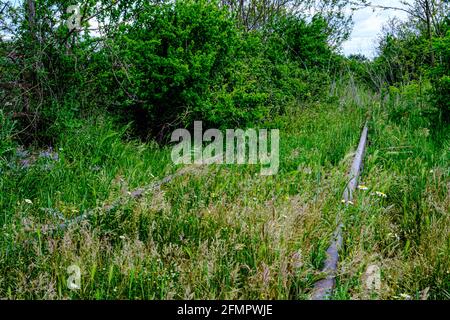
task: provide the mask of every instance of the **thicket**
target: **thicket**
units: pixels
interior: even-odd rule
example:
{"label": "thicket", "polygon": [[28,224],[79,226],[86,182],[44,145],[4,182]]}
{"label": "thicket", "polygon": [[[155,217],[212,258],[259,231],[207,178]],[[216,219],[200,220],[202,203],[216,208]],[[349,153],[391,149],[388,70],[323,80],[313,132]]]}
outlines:
{"label": "thicket", "polygon": [[[196,119],[216,128],[256,125],[286,111],[287,107],[321,97],[337,67],[335,61],[339,60],[334,44],[342,40],[343,29],[347,30],[348,22],[343,17],[326,15],[319,12],[310,17],[289,10],[285,7],[266,6],[271,12],[254,13],[257,9],[250,6],[236,10],[231,2],[227,4],[203,0],[185,0],[173,2],[135,1],[98,2],[88,2],[80,8],[81,28],[69,30],[66,21],[72,17],[65,10],[73,1],[24,1],[23,6],[13,7],[6,1],[2,14],[6,27],[10,29],[0,43],[0,96],[6,116],[15,121],[21,133],[18,137],[24,142],[40,141],[48,144],[61,132],[69,127],[80,125],[80,119],[99,113],[112,115],[120,123],[132,122],[135,134],[163,142],[175,127],[189,127]],[[92,16],[102,28],[92,29]],[[243,10],[247,10],[245,17],[238,15]],[[336,4],[343,1],[329,1]]]}
{"label": "thicket", "polygon": [[[97,114],[112,116],[119,125],[131,123],[135,136],[164,142],[174,128],[191,126],[194,120],[203,120],[208,126],[221,128],[254,126],[302,105],[329,97],[331,83],[349,81],[355,86],[365,86],[382,97],[395,88],[417,84],[417,96],[427,96],[429,108],[422,113],[433,123],[444,123],[449,120],[449,33],[448,2],[439,0],[417,0],[409,7],[410,19],[406,22],[391,22],[380,39],[378,54],[373,61],[358,55],[345,58],[339,54],[339,45],[348,37],[351,23],[344,10],[349,4],[359,2],[344,0],[324,0],[311,14],[307,14],[314,4],[310,1],[223,1],[193,0],[167,1],[121,0],[116,1],[26,0],[18,3],[4,0],[0,2],[0,101],[5,133],[14,125],[14,138],[22,143],[38,142],[49,145],[66,129],[83,125],[83,120]],[[80,26],[72,30],[68,24],[74,17],[68,7],[79,4]],[[373,5],[361,0],[360,5]]]}
{"label": "thicket", "polygon": [[[449,101],[450,83],[449,79],[450,69],[450,2],[446,0],[415,0],[404,4],[402,11],[408,13],[408,19],[405,21],[393,19],[386,25],[379,39],[377,54],[372,62],[359,56],[350,57],[350,68],[360,81],[385,98],[393,92],[407,92],[404,98],[408,100],[408,96],[415,96],[418,100],[422,99],[422,116],[435,127],[441,127],[450,121],[450,108]],[[388,7],[371,5],[376,8],[385,9]],[[408,113],[416,110],[403,110]]]}

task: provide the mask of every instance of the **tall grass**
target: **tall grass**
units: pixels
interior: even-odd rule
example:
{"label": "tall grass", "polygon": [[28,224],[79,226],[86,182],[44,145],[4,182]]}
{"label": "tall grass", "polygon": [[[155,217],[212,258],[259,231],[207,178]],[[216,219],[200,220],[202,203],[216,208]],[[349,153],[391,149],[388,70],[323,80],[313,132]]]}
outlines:
{"label": "tall grass", "polygon": [[[449,298],[450,287],[449,192],[449,128],[437,128],[426,118],[427,100],[415,95],[416,87],[391,88],[385,98],[365,92],[350,82],[337,84],[328,102],[292,108],[289,113],[265,124],[269,128],[281,129],[280,170],[276,176],[262,177],[258,166],[242,165],[186,166],[181,174],[161,187],[135,198],[129,193],[180,169],[171,164],[169,147],[135,141],[128,136],[128,127],[117,128],[107,119],[94,119],[72,127],[55,139],[56,144],[47,150],[17,148],[9,138],[2,145],[0,188],[0,296],[5,298],[162,299],[307,299],[315,281],[324,276],[320,272],[338,215],[344,218],[344,245],[341,254],[335,299],[384,298],[397,299],[430,299]],[[341,204],[341,196],[346,183],[346,174],[364,122],[370,116],[369,144],[361,183],[364,187],[357,192],[354,205],[346,207]],[[72,291],[66,286],[71,264],[81,268],[81,289]],[[367,282],[369,270],[380,270],[381,286],[375,288]],[[63,230],[54,228],[87,211],[92,214]],[[2,136],[11,137],[12,124],[2,127]]]}
{"label": "tall grass", "polygon": [[[10,157],[0,181],[0,203],[2,231],[0,235],[0,296],[7,298],[82,298],[95,299],[246,298],[250,299],[273,298],[306,298],[315,280],[319,278],[328,243],[335,226],[335,215],[345,181],[345,172],[350,159],[348,155],[358,140],[364,111],[355,107],[330,104],[292,110],[291,114],[266,125],[281,129],[280,173],[272,177],[259,176],[259,167],[230,165],[188,168],[187,174],[178,177],[154,192],[137,199],[125,196],[133,189],[145,185],[175,170],[169,159],[169,149],[150,144],[142,144],[128,139],[126,128],[117,130],[105,119],[92,121],[61,135],[53,149],[42,153],[23,150]],[[81,290],[70,290],[65,282],[69,276],[67,268],[77,264],[81,269]],[[95,207],[88,219],[58,232],[54,232],[54,226]],[[107,206],[118,199],[124,199],[112,208]]]}
{"label": "tall grass", "polygon": [[[354,207],[347,214],[347,227],[342,272],[336,298],[344,299],[349,298],[440,299],[450,299],[450,215],[450,175],[450,131],[448,127],[433,129],[433,125],[425,115],[429,107],[417,90],[417,85],[413,84],[399,89],[392,88],[384,101],[373,104],[370,136],[370,141],[362,183],[368,187],[367,191],[360,191]],[[376,265],[381,271],[381,288],[374,288],[366,284],[365,277],[369,266]]]}

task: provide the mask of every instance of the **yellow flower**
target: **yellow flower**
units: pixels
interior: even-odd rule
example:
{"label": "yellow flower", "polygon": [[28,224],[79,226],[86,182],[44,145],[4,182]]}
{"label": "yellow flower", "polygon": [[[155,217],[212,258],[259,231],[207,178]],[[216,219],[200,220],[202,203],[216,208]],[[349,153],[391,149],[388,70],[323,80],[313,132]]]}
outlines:
{"label": "yellow flower", "polygon": [[406,300],[411,300],[412,298],[410,295],[402,293],[401,295],[400,293],[400,297]]}
{"label": "yellow flower", "polygon": [[382,192],[376,191],[376,195],[380,197],[386,198],[388,196],[386,194]]}

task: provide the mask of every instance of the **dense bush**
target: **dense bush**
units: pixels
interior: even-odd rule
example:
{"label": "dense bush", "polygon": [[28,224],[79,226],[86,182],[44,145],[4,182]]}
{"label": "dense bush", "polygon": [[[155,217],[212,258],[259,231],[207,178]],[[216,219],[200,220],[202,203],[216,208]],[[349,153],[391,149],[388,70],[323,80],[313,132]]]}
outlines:
{"label": "dense bush", "polygon": [[[422,12],[410,16],[410,20],[406,22],[393,21],[384,29],[384,34],[380,39],[377,57],[371,62],[350,58],[350,70],[358,76],[358,78],[369,84],[380,93],[388,92],[393,87],[401,88],[411,92],[415,100],[414,104],[403,91],[400,99],[405,99],[404,103],[400,104],[403,111],[397,110],[393,113],[411,114],[419,110],[412,108],[408,111],[406,106],[419,105],[421,116],[434,127],[440,127],[442,123],[450,121],[450,77],[450,36],[448,16],[447,4],[440,2],[444,15],[437,11],[433,13],[435,21],[433,25],[427,26],[426,20],[419,17]],[[361,76],[364,72],[367,76]],[[419,104],[415,103],[420,100]]]}
{"label": "dense bush", "polygon": [[[250,30],[237,21],[234,10],[215,1],[195,0],[156,3],[136,0],[131,2],[119,1],[116,7],[104,2],[104,10],[100,11],[99,19],[109,25],[100,35],[86,31],[90,27],[86,21],[80,30],[70,32],[65,24],[58,24],[57,9],[46,1],[36,2],[36,22],[40,28],[30,28],[25,8],[17,22],[18,34],[7,44],[2,44],[2,53],[0,83],[18,81],[15,89],[0,94],[15,97],[12,106],[8,111],[19,118],[19,128],[32,128],[23,132],[22,138],[50,143],[59,132],[79,124],[78,120],[96,113],[111,113],[122,123],[133,122],[136,134],[164,141],[175,127],[190,127],[194,120],[201,120],[213,127],[230,127],[255,125],[277,114],[285,112],[291,105],[322,98],[322,90],[329,82],[329,75],[337,55],[329,45],[331,35],[327,20],[318,15],[311,19],[279,11],[263,24]],[[95,11],[90,3],[83,8],[83,14],[90,15]],[[59,1],[63,9],[73,1]],[[9,59],[11,49],[17,58]],[[61,18],[68,18],[69,14],[63,13]]]}
{"label": "dense bush", "polygon": [[109,109],[129,121],[135,121],[140,133],[162,139],[176,126],[188,127],[196,120],[201,120],[212,126],[221,127],[254,125],[276,113],[283,112],[286,106],[294,101],[304,101],[319,93],[327,83],[328,77],[322,70],[334,55],[327,42],[327,35],[322,32],[326,25],[325,21],[317,16],[309,23],[298,17],[292,16],[278,20],[268,28],[248,32],[239,28],[228,10],[210,1],[187,1],[145,6],[133,22],[117,30],[113,38],[97,55],[109,57],[110,68],[100,68],[101,82],[99,91],[114,101],[107,102]]}
{"label": "dense bush", "polygon": [[445,38],[437,39],[435,42],[435,49],[439,56],[441,57],[440,62],[432,71],[432,76],[434,87],[433,93],[436,105],[439,109],[439,117],[446,122],[450,122],[450,29],[447,25],[448,30]]}
{"label": "dense bush", "polygon": [[268,54],[273,61],[279,61],[287,55],[291,60],[300,62],[304,68],[322,67],[330,64],[331,58],[336,56],[329,45],[328,25],[325,19],[318,15],[313,17],[309,23],[305,20],[293,15],[278,18],[271,26],[272,32],[269,44]]}
{"label": "dense bush", "polygon": [[164,134],[168,126],[179,125],[185,115],[190,116],[196,107],[203,104],[211,88],[219,83],[223,77],[224,70],[232,63],[237,40],[238,32],[227,11],[210,2],[202,1],[182,1],[174,4],[163,4],[159,6],[147,5],[132,24],[119,29],[110,48],[105,48],[105,51],[112,50],[116,58],[112,62],[111,69],[104,70],[105,78],[109,80],[109,91],[113,94],[119,107],[126,113],[143,115],[141,126],[150,130],[154,134]]}

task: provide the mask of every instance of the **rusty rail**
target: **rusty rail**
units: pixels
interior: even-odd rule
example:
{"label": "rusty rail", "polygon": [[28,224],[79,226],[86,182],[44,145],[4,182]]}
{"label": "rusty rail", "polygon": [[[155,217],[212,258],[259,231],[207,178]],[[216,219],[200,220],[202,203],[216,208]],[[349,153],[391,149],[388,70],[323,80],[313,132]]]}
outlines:
{"label": "rusty rail", "polygon": [[[170,182],[177,177],[182,176],[189,172],[190,167],[186,167],[179,170],[173,174],[169,175],[158,181],[154,182],[147,186],[142,187],[129,192],[127,198],[132,200],[140,198],[146,194],[153,191],[158,189],[164,185]],[[59,231],[63,231],[70,226],[81,222],[88,219],[93,215],[99,210],[109,212],[121,205],[124,200],[122,197],[111,203],[113,204],[104,205],[100,207],[86,211],[82,214],[72,219],[68,219],[63,223],[56,226],[55,230]]]}
{"label": "rusty rail", "polygon": [[[336,283],[335,279],[339,257],[339,251],[342,245],[343,238],[342,235],[343,222],[338,220],[338,225],[334,233],[332,241],[326,253],[327,257],[322,272],[326,274],[325,278],[315,283],[313,291],[311,295],[311,300],[325,300],[330,298]],[[367,144],[368,130],[368,125],[366,123],[362,132],[359,144],[349,175],[350,179],[344,191],[343,196],[346,205],[353,200],[353,194],[356,189],[358,183],[358,179],[363,167],[363,160]]]}

